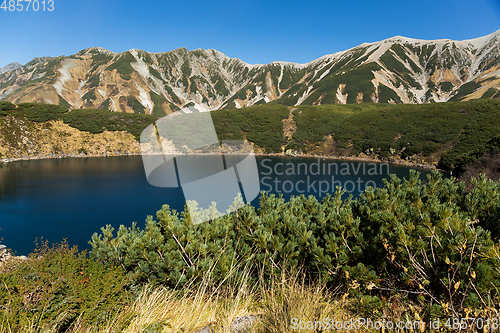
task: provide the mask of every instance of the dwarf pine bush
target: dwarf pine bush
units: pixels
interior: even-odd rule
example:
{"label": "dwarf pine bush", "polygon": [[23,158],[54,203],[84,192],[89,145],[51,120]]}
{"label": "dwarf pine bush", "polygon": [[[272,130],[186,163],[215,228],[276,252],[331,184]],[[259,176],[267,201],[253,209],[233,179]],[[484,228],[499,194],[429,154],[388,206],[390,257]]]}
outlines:
{"label": "dwarf pine bush", "polygon": [[333,196],[327,196],[320,201],[312,196],[292,197],[287,203],[283,198],[263,193],[260,199],[260,209],[247,205],[233,213],[201,224],[193,224],[187,210],[179,214],[166,205],[157,213],[156,220],[148,216],[145,228],[140,230],[135,224],[130,228],[120,227],[115,236],[112,226],[106,226],[100,235],[94,233],[91,243],[93,256],[112,265],[119,265],[142,281],[149,281],[175,288],[203,276],[219,281],[230,272],[237,276],[250,267],[250,278],[273,277],[300,265],[309,276],[317,278],[358,300],[366,310],[373,314],[379,313],[387,301],[395,297],[416,303],[432,316],[463,315],[472,311],[486,311],[498,306],[498,291],[500,287],[500,245],[494,240],[498,234],[500,190],[499,184],[481,177],[473,181],[477,187],[467,194],[464,184],[443,178],[437,171],[429,175],[425,183],[420,180],[418,173],[413,172],[408,179],[402,180],[392,175],[383,188],[367,190],[355,200],[350,196],[343,200],[344,191],[338,188]]}

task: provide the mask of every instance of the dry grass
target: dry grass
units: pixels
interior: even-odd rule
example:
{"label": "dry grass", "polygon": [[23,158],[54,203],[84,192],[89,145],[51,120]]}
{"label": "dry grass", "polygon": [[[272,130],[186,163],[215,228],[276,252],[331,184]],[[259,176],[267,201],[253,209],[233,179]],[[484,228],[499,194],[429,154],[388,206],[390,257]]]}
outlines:
{"label": "dry grass", "polygon": [[[123,332],[131,333],[142,332],[149,329],[153,332],[194,332],[209,325],[219,332],[230,332],[231,323],[234,318],[251,314],[254,302],[251,291],[245,281],[237,287],[214,287],[209,281],[205,280],[197,287],[189,286],[180,293],[161,287],[145,287],[133,305],[122,313],[114,322],[118,324],[127,318],[133,317],[128,326]],[[112,324],[108,333],[113,331]]]}
{"label": "dry grass", "polygon": [[[335,293],[330,292],[323,284],[315,282],[313,283],[307,283],[305,276],[299,271],[288,273],[282,273],[281,276],[267,283],[261,281],[257,294],[261,319],[258,324],[254,326],[254,332],[274,332],[279,333],[297,331],[290,328],[292,319],[295,318],[300,321],[322,321],[326,319],[339,320],[347,318],[347,312],[344,310],[345,306],[344,302],[337,300],[341,297],[334,297]],[[318,332],[315,330],[305,329],[300,332]]]}
{"label": "dry grass", "polygon": [[[112,333],[117,332],[134,333],[138,332],[149,333],[196,333],[210,325],[211,332],[242,332],[253,333],[270,332],[274,333],[295,332],[308,333],[325,331],[307,328],[298,330],[293,328],[292,319],[303,322],[323,322],[327,320],[338,322],[343,322],[363,316],[354,310],[352,300],[335,291],[329,290],[323,283],[308,280],[301,270],[287,271],[271,279],[260,278],[256,280],[250,278],[248,269],[244,275],[236,280],[234,273],[238,267],[234,268],[225,279],[216,283],[209,278],[211,272],[207,272],[207,277],[200,282],[189,284],[181,289],[174,290],[159,286],[147,285],[140,287],[129,305],[119,305],[118,311],[102,322],[100,327],[89,327],[81,315],[66,332],[71,333]],[[63,313],[51,323],[31,322],[18,331],[31,333],[40,332],[64,332],[60,328],[67,314]],[[233,324],[235,319],[252,315],[255,323],[244,331],[235,331]],[[392,302],[398,311],[384,312],[387,318],[402,318],[405,306],[399,302]],[[3,322],[4,332],[15,332],[10,329]]]}
{"label": "dry grass", "polygon": [[[67,332],[72,333],[112,333],[116,332],[135,333],[175,333],[179,332],[196,333],[210,325],[211,332],[227,333],[232,332],[260,333],[265,332],[280,333],[291,332],[312,333],[330,331],[312,328],[293,329],[292,324],[293,317],[302,322],[321,322],[325,320],[344,322],[354,318],[361,317],[359,313],[352,312],[352,301],[338,293],[327,289],[323,284],[307,280],[300,270],[285,272],[270,281],[262,278],[254,284],[247,274],[236,283],[227,283],[223,281],[217,284],[212,283],[208,278],[199,283],[189,285],[181,290],[175,290],[149,285],[142,287],[131,304],[122,308],[117,314],[100,327],[88,327],[80,317]],[[34,322],[24,328],[21,332],[61,332],[56,328],[64,318],[59,319],[51,325],[41,326]],[[234,319],[254,314],[257,318],[253,325],[243,330],[235,331],[233,325]],[[391,318],[402,319],[405,306],[399,303],[397,313],[386,313]],[[358,332],[371,330],[360,328]],[[332,329],[341,332],[347,332],[347,330]],[[210,332],[204,329],[203,333]]]}
{"label": "dry grass", "polygon": [[[298,272],[284,273],[277,279],[270,281],[261,280],[257,283],[251,284],[247,275],[236,285],[221,284],[216,287],[207,280],[197,286],[191,285],[184,289],[181,293],[160,287],[145,287],[132,305],[115,318],[103,332],[117,332],[116,328],[122,326],[125,321],[129,321],[126,328],[123,332],[131,333],[140,332],[196,332],[206,326],[211,326],[213,332],[232,332],[232,321],[240,316],[255,315],[259,318],[255,324],[248,328],[246,332],[293,332],[290,326],[292,317],[307,321],[321,320],[328,318],[337,320],[346,319],[348,315],[344,308],[344,304],[321,284],[307,282],[302,274]],[[316,332],[306,329],[301,332]]]}
{"label": "dry grass", "polygon": [[[188,286],[177,292],[160,286],[144,286],[133,303],[123,309],[101,328],[86,327],[79,319],[68,332],[75,333],[100,333],[123,332],[129,333],[144,332],[152,333],[189,332],[194,333],[209,325],[213,332],[229,333],[234,331],[232,325],[234,319],[255,314],[258,318],[255,323],[244,331],[249,333],[262,332],[295,332],[290,327],[291,318],[302,320],[321,320],[325,318],[345,319],[347,315],[342,306],[323,285],[315,283],[311,284],[306,281],[301,273],[284,273],[272,282],[262,279],[257,283],[251,283],[248,274],[235,284],[227,284],[225,280],[216,286],[207,279],[200,284]],[[39,327],[35,323],[25,328],[24,332],[54,332],[53,327]],[[300,332],[316,332],[307,329]]]}

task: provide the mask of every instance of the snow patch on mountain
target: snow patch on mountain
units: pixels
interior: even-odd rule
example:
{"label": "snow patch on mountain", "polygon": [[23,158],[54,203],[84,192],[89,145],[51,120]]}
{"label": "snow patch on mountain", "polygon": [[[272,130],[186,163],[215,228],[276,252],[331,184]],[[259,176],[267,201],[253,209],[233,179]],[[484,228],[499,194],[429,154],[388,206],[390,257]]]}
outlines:
{"label": "snow patch on mountain", "polygon": [[58,69],[60,75],[57,80],[53,85],[59,95],[61,95],[63,90],[64,90],[64,86],[66,82],[72,80],[72,77],[69,71],[69,70],[75,66],[74,62],[68,61],[63,64],[61,68]]}
{"label": "snow patch on mountain", "polygon": [[136,58],[137,62],[132,62],[131,65],[134,70],[147,82],[147,80],[150,76],[149,68],[147,64],[144,62],[142,58]]}
{"label": "snow patch on mountain", "polygon": [[139,85],[136,82],[136,87],[139,92],[139,95],[137,96],[137,100],[146,108],[149,114],[151,114],[154,106],[152,102],[149,98],[149,94]]}
{"label": "snow patch on mountain", "polygon": [[341,104],[347,104],[347,99],[348,95],[345,91],[346,84],[340,84],[336,92],[336,97],[340,103]]}
{"label": "snow patch on mountain", "polygon": [[88,81],[80,81],[78,87],[75,92],[77,93],[78,97],[76,104],[78,108],[81,108],[80,102],[84,93],[82,91],[83,88],[87,82]]}
{"label": "snow patch on mountain", "polygon": [[500,30],[498,30],[486,36],[485,36],[473,39],[470,39],[457,42],[463,45],[469,45],[473,47],[475,49],[479,49],[483,47],[486,43],[495,38],[498,40],[500,37]]}
{"label": "snow patch on mountain", "polygon": [[362,64],[376,61],[384,54],[389,50],[392,45],[391,43],[384,43],[380,45],[375,44],[371,46],[367,49],[366,53],[369,53],[375,50],[368,58],[367,60],[363,62],[364,63]]}
{"label": "snow patch on mountain", "polygon": [[280,94],[281,96],[280,86],[283,76],[284,69],[284,65],[282,63],[280,66],[280,74],[278,80],[278,84],[276,88],[277,88],[279,96]]}
{"label": "snow patch on mountain", "polygon": [[320,81],[326,76],[330,73],[331,68],[330,68],[326,70],[325,70],[316,81],[316,82]]}
{"label": "snow patch on mountain", "polygon": [[303,101],[308,98],[310,94],[312,89],[313,89],[313,86],[308,86],[307,90],[299,97],[295,105],[296,106],[302,104]]}

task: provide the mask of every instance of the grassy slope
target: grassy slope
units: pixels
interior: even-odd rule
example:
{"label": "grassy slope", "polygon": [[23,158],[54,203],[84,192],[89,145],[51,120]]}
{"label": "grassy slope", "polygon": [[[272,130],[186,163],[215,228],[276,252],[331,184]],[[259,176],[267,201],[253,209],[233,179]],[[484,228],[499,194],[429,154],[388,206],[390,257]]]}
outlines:
{"label": "grassy slope", "polygon": [[[383,158],[388,157],[394,154],[403,158],[418,156],[426,163],[435,163],[439,162],[442,167],[453,168],[458,157],[463,154],[476,149],[500,133],[500,120],[498,116],[500,111],[500,102],[492,100],[477,100],[468,102],[418,105],[388,105],[384,107],[371,105],[361,106],[356,110],[351,107],[325,106],[323,110],[316,110],[316,113],[305,110],[302,114],[297,114],[304,108],[300,108],[295,112],[298,129],[298,133],[294,135],[295,143],[298,148],[313,149],[318,142],[319,136],[331,134],[336,143],[335,152],[339,154],[352,155],[357,155],[368,152]],[[318,119],[318,126],[311,126],[312,119]],[[307,146],[306,138],[313,138]]]}
{"label": "grassy slope", "polygon": [[[297,128],[286,148],[309,153],[332,155],[361,156],[367,155],[377,158],[397,160],[404,159],[439,165],[444,168],[453,169],[462,155],[467,154],[481,147],[500,133],[500,100],[475,100],[466,102],[438,103],[419,105],[400,105],[368,103],[343,105],[299,106],[293,113]],[[282,120],[288,116],[287,108],[276,105],[264,105],[244,109],[212,112],[221,139],[241,139],[241,133],[246,132],[247,139],[269,152],[281,152],[277,133],[282,134]],[[271,131],[275,135],[271,135],[264,130]]]}
{"label": "grassy slope", "polygon": [[[293,119],[298,127],[288,143],[284,138],[282,121],[289,116],[290,108],[273,103],[235,110],[221,110],[212,112],[212,117],[220,140],[247,140],[254,143],[255,152],[282,153],[282,149],[335,156],[365,156],[393,160],[407,159],[416,162],[422,162],[453,170],[465,155],[480,148],[500,133],[500,101],[483,99],[464,102],[437,103],[420,105],[401,105],[368,103],[341,105],[299,106],[293,112]],[[35,122],[44,122],[50,120],[62,120],[71,127],[91,133],[100,133],[104,131],[127,131],[137,139],[144,128],[156,120],[157,116],[117,113],[105,110],[86,109],[67,111],[65,107],[30,103],[20,104],[16,109],[8,102],[0,102],[0,114],[13,116]]]}
{"label": "grassy slope", "polygon": [[246,139],[252,142],[257,146],[257,150],[261,150],[263,152],[272,153],[281,151],[281,146],[284,142],[282,120],[288,116],[289,110],[283,106],[270,104],[250,107],[236,110],[222,110],[212,112],[212,118],[220,140],[239,140]]}

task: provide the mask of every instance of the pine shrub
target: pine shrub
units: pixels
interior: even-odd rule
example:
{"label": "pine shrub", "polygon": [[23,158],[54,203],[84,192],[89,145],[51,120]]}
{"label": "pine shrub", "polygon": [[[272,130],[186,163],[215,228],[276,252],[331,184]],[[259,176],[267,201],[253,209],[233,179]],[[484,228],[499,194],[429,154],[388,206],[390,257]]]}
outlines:
{"label": "pine shrub", "polygon": [[477,187],[470,193],[466,192],[465,185],[452,178],[443,178],[439,172],[433,172],[424,184],[417,173],[413,171],[408,179],[402,180],[394,176],[385,181],[384,188],[368,189],[354,201],[351,196],[343,200],[344,191],[338,188],[333,196],[327,196],[320,201],[312,196],[292,197],[287,203],[283,198],[263,193],[260,199],[260,209],[247,205],[234,213],[194,226],[187,210],[179,214],[165,205],[157,214],[157,221],[149,216],[143,231],[134,225],[130,228],[120,227],[116,236],[111,225],[102,229],[102,235],[94,234],[91,243],[93,256],[108,263],[122,266],[126,271],[136,274],[139,280],[158,283],[175,288],[207,274],[215,281],[219,281],[238,264],[246,263],[251,265],[251,278],[257,279],[258,271],[269,278],[279,276],[282,271],[301,266],[310,277],[317,278],[358,300],[367,312],[380,314],[387,301],[396,298],[413,302],[434,316],[450,314],[460,316],[471,311],[485,311],[497,304],[500,287],[500,246],[497,242],[500,216],[500,184],[481,177],[474,181]]}

